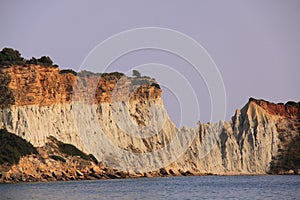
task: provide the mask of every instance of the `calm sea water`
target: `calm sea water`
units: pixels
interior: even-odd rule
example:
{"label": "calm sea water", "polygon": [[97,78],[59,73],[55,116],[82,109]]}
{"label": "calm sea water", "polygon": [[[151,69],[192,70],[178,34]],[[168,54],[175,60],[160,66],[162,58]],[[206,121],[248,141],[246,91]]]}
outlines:
{"label": "calm sea water", "polygon": [[11,199],[15,200],[22,199],[60,199],[64,200],[73,199],[244,199],[300,199],[300,176],[202,176],[198,177],[176,177],[154,178],[125,179],[111,180],[84,181],[64,182],[38,183],[4,184],[0,184],[0,199]]}

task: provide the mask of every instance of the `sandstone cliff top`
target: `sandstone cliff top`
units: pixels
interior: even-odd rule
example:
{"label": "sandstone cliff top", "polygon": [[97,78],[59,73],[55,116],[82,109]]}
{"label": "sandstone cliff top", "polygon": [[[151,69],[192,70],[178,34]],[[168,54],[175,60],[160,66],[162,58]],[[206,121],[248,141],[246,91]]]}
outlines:
{"label": "sandstone cliff top", "polygon": [[[23,65],[9,65],[0,67],[0,89],[1,93],[0,100],[0,105],[8,106],[9,105],[51,105],[55,103],[62,103],[71,102],[75,100],[85,101],[91,103],[111,102],[113,93],[118,97],[114,100],[121,100],[124,95],[125,97],[124,90],[130,91],[128,100],[136,100],[140,98],[161,98],[161,91],[160,87],[155,80],[149,77],[128,77],[123,74],[118,72],[108,73],[96,73],[84,71],[78,73],[72,70],[61,70],[57,67],[32,64],[25,64]],[[118,83],[117,91],[114,90]]]}
{"label": "sandstone cliff top", "polygon": [[247,105],[252,104],[258,105],[270,114],[274,115],[278,115],[286,117],[300,117],[300,102],[297,103],[292,101],[288,101],[287,103],[274,103],[261,99],[256,99],[251,97],[250,99],[249,97],[249,101]]}

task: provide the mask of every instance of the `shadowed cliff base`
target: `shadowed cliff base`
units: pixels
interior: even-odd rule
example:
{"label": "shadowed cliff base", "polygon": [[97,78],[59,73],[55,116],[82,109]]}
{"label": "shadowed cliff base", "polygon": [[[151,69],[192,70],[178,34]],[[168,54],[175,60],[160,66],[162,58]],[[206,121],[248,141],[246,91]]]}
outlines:
{"label": "shadowed cliff base", "polygon": [[151,172],[143,174],[137,174],[133,172],[123,172],[111,168],[98,161],[92,154],[88,155],[80,151],[74,146],[70,144],[66,144],[53,137],[49,137],[48,141],[44,147],[35,148],[28,142],[14,134],[10,133],[5,130],[1,130],[0,133],[1,143],[0,162],[0,183],[36,182],[60,181],[81,180],[113,179],[120,178],[154,177],[157,176],[174,176],[179,175],[186,176],[193,175],[191,172],[187,171],[175,174],[172,170],[166,171],[165,169],[161,169],[155,172]]}

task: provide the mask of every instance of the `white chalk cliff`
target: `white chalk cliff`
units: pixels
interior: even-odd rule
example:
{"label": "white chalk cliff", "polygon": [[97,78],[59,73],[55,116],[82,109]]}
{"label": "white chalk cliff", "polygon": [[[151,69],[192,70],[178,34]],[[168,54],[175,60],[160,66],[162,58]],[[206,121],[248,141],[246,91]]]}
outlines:
{"label": "white chalk cliff", "polygon": [[[9,131],[29,141],[36,147],[44,146],[50,135],[65,143],[69,143],[88,153],[93,154],[98,160],[106,162],[108,166],[122,170],[148,172],[146,171],[161,170],[168,174],[177,174],[188,171],[194,174],[266,174],[270,167],[270,163],[278,154],[279,150],[283,145],[279,135],[288,133],[290,139],[299,135],[299,120],[300,112],[299,105],[282,105],[270,103],[262,100],[251,99],[241,110],[237,110],[231,121],[214,124],[204,124],[200,123],[194,128],[184,128],[177,129],[168,116],[163,106],[160,87],[151,78],[129,78],[117,73],[103,75],[91,74],[85,74],[76,77],[73,73],[62,73],[57,67],[46,67],[34,65],[14,66],[1,68],[0,79],[1,93],[0,128],[5,128]],[[114,88],[120,83],[120,89]]]}

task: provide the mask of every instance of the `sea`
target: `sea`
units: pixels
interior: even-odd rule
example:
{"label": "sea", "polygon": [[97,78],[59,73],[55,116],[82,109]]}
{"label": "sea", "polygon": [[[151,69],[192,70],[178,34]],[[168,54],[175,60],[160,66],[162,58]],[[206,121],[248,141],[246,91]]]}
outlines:
{"label": "sea", "polygon": [[300,175],[266,175],[262,176],[197,176],[175,177],[141,178],[119,179],[88,181],[49,182],[8,184],[0,184],[0,200],[8,200],[50,200],[54,199],[61,200],[71,200],[76,199],[80,200],[87,199],[141,199],[228,199],[241,199],[245,200],[250,199],[300,199]]}

